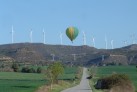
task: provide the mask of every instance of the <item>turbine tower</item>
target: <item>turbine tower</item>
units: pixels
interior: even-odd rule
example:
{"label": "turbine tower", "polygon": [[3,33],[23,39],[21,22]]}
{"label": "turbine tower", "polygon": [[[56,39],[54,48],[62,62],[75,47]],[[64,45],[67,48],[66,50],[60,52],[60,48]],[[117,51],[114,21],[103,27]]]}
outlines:
{"label": "turbine tower", "polygon": [[111,48],[114,49],[114,40],[111,40]]}
{"label": "turbine tower", "polygon": [[45,44],[45,32],[43,27],[43,44]]}
{"label": "turbine tower", "polygon": [[55,61],[55,54],[51,54],[52,58],[52,61]]}
{"label": "turbine tower", "polygon": [[124,46],[127,46],[127,41],[128,40],[124,41]]}
{"label": "turbine tower", "polygon": [[32,36],[33,32],[31,28],[30,33],[30,43],[32,43]]}
{"label": "turbine tower", "polygon": [[[73,57],[73,61],[76,61],[76,54],[71,54]],[[71,68],[73,65],[72,60],[71,62]]]}
{"label": "turbine tower", "polygon": [[14,30],[12,25],[11,36],[11,40],[13,44],[14,42]]}
{"label": "turbine tower", "polygon": [[107,36],[105,34],[105,39],[106,49],[108,49],[108,46],[107,43],[108,45],[107,40]]}
{"label": "turbine tower", "polygon": [[76,54],[70,54],[74,56],[73,57],[74,59],[72,60],[76,61]]}
{"label": "turbine tower", "polygon": [[103,54],[102,56],[102,61],[106,60],[105,59],[105,56]]}
{"label": "turbine tower", "polygon": [[84,31],[83,34],[83,45],[86,45],[86,35]]}
{"label": "turbine tower", "polygon": [[60,32],[60,37],[61,45],[63,44],[63,40],[62,42],[63,38],[63,34],[64,33]]}
{"label": "turbine tower", "polygon": [[94,48],[95,46],[95,38],[93,36],[92,40]]}
{"label": "turbine tower", "polygon": [[131,36],[132,44],[135,44],[135,34],[132,34]]}

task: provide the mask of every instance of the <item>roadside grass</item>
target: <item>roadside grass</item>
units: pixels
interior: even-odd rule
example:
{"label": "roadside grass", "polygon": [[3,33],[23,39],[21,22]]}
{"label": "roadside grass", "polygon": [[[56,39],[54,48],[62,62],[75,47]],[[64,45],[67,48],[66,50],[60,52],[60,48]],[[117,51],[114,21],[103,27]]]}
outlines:
{"label": "roadside grass", "polygon": [[90,84],[92,91],[93,92],[105,92],[103,90],[95,89],[94,85],[95,85],[96,78],[90,80]]}
{"label": "roadside grass", "polygon": [[60,83],[56,85],[57,84],[53,85],[53,89],[49,92],[61,92],[61,91],[74,86],[78,84],[80,82],[76,81],[78,82],[70,81],[60,81]]}
{"label": "roadside grass", "polygon": [[[70,70],[70,67],[66,67],[68,68],[65,68],[65,73],[62,77],[58,77],[60,78],[60,80],[59,84],[55,85],[57,84],[53,85],[53,89],[49,92],[61,92],[61,91],[66,89],[69,88],[70,88],[79,84],[82,76],[82,71],[83,69],[82,68],[74,67],[73,66]],[[75,79],[76,74],[79,70],[80,71],[78,75],[79,75],[79,78],[77,79]]]}

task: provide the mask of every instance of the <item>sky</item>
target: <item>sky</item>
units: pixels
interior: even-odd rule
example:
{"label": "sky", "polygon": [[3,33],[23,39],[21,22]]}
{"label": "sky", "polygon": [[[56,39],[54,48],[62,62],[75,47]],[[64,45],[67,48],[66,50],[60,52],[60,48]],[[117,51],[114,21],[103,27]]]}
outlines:
{"label": "sky", "polygon": [[[43,41],[43,37],[42,32],[44,28],[45,32],[45,36],[46,44],[51,44],[55,45],[61,43],[60,38],[60,32],[64,33],[63,34],[63,45],[69,45],[78,46],[83,45],[83,32],[85,32],[86,36],[86,44],[89,46],[93,46],[93,42],[92,39],[94,36],[95,42],[95,47],[98,48],[106,48],[105,41],[105,34],[106,36],[108,47],[108,49],[111,49],[111,43],[112,39],[113,41],[114,48],[124,47],[126,44],[123,42],[126,41],[128,45],[133,43],[133,39],[134,39],[134,43],[137,42],[137,0],[0,0],[0,44],[7,44],[11,43],[11,33],[12,27],[13,25],[14,33],[14,43],[19,43],[30,42],[30,36],[29,38],[30,30],[34,31],[33,32],[32,35],[33,43],[42,43]],[[73,43],[70,41],[66,35],[66,29],[71,26],[76,26],[79,30],[79,34],[77,38],[75,39]]]}

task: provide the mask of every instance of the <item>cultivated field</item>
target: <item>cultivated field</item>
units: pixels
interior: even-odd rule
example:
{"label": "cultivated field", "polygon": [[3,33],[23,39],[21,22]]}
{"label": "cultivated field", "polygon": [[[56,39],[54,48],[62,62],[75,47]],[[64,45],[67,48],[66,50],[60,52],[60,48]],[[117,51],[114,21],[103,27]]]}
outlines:
{"label": "cultivated field", "polygon": [[[8,72],[0,72],[0,92],[35,92],[35,90],[39,89],[37,88],[43,85],[48,84],[48,81],[46,79],[46,74],[29,73],[24,73]],[[68,67],[66,68],[65,69],[65,74],[62,75],[64,76],[60,76],[59,79],[69,80],[73,80],[75,77],[76,73],[78,69],[77,67],[72,68]]]}
{"label": "cultivated field", "polygon": [[34,92],[34,90],[35,90],[40,86],[45,84],[46,83],[48,82],[44,79],[44,75],[42,74],[26,73],[22,73],[6,72],[0,72],[0,92]]}

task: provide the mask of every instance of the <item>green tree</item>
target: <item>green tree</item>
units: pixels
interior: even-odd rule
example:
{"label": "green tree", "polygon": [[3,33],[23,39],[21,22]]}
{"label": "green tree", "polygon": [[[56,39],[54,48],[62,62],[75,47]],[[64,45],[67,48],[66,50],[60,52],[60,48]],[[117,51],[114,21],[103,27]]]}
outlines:
{"label": "green tree", "polygon": [[17,63],[13,63],[12,68],[14,71],[14,72],[18,72],[19,70],[19,65]]}
{"label": "green tree", "polygon": [[62,75],[64,71],[64,69],[63,65],[59,62],[54,62],[53,64],[49,65],[49,67],[47,69],[47,76],[49,79],[51,83],[51,85],[54,83],[58,83],[58,77],[61,73]]}
{"label": "green tree", "polygon": [[21,72],[26,73],[36,73],[35,69],[31,67],[26,66],[28,67],[23,67],[21,71]]}
{"label": "green tree", "polygon": [[42,72],[42,68],[40,67],[37,68],[37,73],[41,73]]}
{"label": "green tree", "polygon": [[36,72],[34,68],[29,68],[28,73],[35,73]]}

